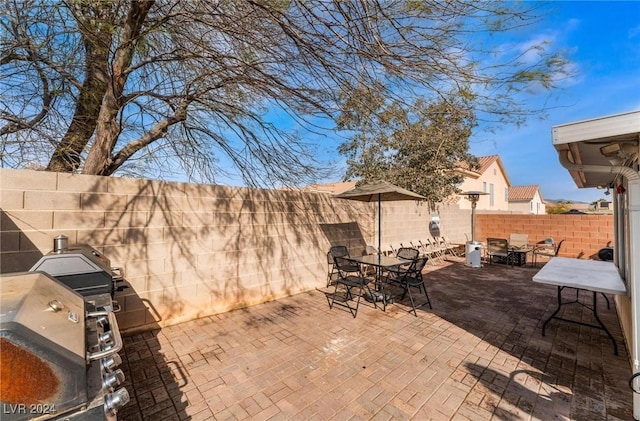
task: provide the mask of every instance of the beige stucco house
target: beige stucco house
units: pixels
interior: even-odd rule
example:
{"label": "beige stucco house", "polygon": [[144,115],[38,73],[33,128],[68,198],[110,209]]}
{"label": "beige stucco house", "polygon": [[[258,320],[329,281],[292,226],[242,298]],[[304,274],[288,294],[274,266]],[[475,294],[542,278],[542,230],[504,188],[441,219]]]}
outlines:
{"label": "beige stucco house", "polygon": [[545,214],[546,210],[545,204],[539,186],[535,185],[531,185],[527,186],[513,186],[508,189],[508,203],[509,211],[517,213],[529,214],[533,214],[537,215],[541,214]]}
{"label": "beige stucco house", "polygon": [[[480,197],[476,209],[478,210],[509,211],[509,189],[511,185],[499,155],[491,155],[489,156],[477,157],[481,168],[476,171],[462,169],[458,169],[466,178],[459,187],[463,192],[468,191],[481,191],[488,194]],[[460,209],[471,209],[471,205],[469,201],[464,199],[459,202]]]}

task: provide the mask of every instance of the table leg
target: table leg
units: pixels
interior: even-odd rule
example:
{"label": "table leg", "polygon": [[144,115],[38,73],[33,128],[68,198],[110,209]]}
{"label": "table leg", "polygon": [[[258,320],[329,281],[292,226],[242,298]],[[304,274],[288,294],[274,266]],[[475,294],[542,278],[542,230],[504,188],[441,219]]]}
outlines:
{"label": "table leg", "polygon": [[562,296],[561,294],[563,287],[559,286],[557,288],[557,294],[558,306],[554,312],[544,323],[542,329],[542,336],[547,336],[545,335],[546,331],[546,326],[549,322],[552,318],[553,319],[560,310],[563,303],[562,302]]}
{"label": "table leg", "polygon": [[387,299],[384,287],[382,278],[383,274],[383,268],[376,265],[375,274],[375,282],[374,280],[375,287],[372,293],[371,299],[373,303],[375,308],[377,309],[377,303],[379,298],[381,298],[383,311],[386,311]]}
{"label": "table leg", "polygon": [[614,347],[614,355],[618,355],[618,350],[617,343],[615,339],[606,327],[602,322],[598,316],[597,311],[597,294],[594,290],[593,295],[593,311],[595,318],[602,328],[605,331],[612,342]]}
{"label": "table leg", "polygon": [[588,308],[589,307],[579,302],[578,295],[580,290],[576,288],[576,300],[562,303],[562,290],[566,287],[562,286],[557,286],[557,294],[558,306],[549,318],[547,318],[542,327],[542,336],[546,336],[546,327],[550,320],[554,318],[561,320],[585,326],[604,330],[612,342],[614,347],[614,355],[618,355],[618,348],[616,340],[600,319],[597,313],[597,292],[591,291],[593,295],[593,303],[591,308],[590,308],[593,313],[595,318],[599,325],[594,325],[560,317],[555,317],[560,310],[562,305],[574,303],[578,303]]}
{"label": "table leg", "polygon": [[387,300],[384,284],[383,277],[383,268],[381,267],[378,269],[380,270],[379,287],[379,292],[382,296],[383,307],[383,311],[386,312]]}

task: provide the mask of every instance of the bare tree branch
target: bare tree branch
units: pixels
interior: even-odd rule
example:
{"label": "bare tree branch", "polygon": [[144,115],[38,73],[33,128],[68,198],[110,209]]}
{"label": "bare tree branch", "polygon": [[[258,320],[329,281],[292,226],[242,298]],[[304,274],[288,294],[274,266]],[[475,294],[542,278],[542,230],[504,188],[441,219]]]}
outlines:
{"label": "bare tree branch", "polygon": [[[358,86],[378,91],[381,97],[408,113],[421,97],[428,103],[452,102],[450,92],[460,92],[478,119],[517,122],[536,112],[521,100],[527,91],[548,92],[566,73],[566,60],[551,45],[529,43],[527,47],[505,51],[500,43],[492,44],[488,34],[502,35],[536,22],[537,6],[511,2],[375,0],[264,0],[181,1],[177,0],[10,0],[0,3],[0,27],[3,31],[0,65],[0,121],[1,164],[16,166],[48,163],[48,170],[110,175],[119,172],[158,173],[157,163],[180,162],[189,178],[213,180],[232,171],[240,175],[249,185],[274,185],[310,182],[320,172],[314,154],[321,141],[303,137],[307,134],[335,137],[334,132],[320,130],[322,120],[330,130],[339,127],[341,113]],[[535,52],[538,60],[528,60]]]}

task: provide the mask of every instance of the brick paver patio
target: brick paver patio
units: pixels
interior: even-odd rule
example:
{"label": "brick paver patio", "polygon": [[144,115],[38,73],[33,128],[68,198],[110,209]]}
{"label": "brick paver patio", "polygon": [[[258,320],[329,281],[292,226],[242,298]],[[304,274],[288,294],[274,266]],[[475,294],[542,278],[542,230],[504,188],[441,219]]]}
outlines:
{"label": "brick paver patio", "polygon": [[[458,262],[428,268],[427,279],[433,310],[423,307],[415,318],[402,303],[389,306],[385,313],[365,302],[355,320],[345,308],[329,309],[324,288],[246,309],[213,316],[141,334],[126,336],[123,367],[132,401],[118,413],[121,420],[287,420],[393,420],[632,420],[632,393],[627,384],[631,371],[614,306],[608,311],[603,299],[598,312],[617,340],[621,354],[614,357],[612,343],[603,331],[553,320],[548,326],[546,338],[541,336],[541,324],[555,309],[556,288],[531,282],[535,268],[513,268],[497,264],[474,270]],[[570,306],[564,316],[591,319],[591,312],[579,306]]]}

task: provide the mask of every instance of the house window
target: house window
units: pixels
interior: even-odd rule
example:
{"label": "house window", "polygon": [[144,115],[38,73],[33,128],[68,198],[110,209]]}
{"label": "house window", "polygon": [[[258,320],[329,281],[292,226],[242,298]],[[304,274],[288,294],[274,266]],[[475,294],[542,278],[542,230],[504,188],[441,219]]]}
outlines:
{"label": "house window", "polygon": [[485,193],[489,192],[487,190],[487,182],[483,182],[483,190],[481,190]]}
{"label": "house window", "polygon": [[509,201],[508,192],[508,187],[505,187],[504,192],[504,198],[505,202],[508,202]]}
{"label": "house window", "polygon": [[532,214],[534,210],[534,204],[532,200],[530,203],[530,210]]}
{"label": "house window", "polygon": [[494,205],[494,184],[492,183],[489,184],[490,202],[490,207],[493,207]]}

